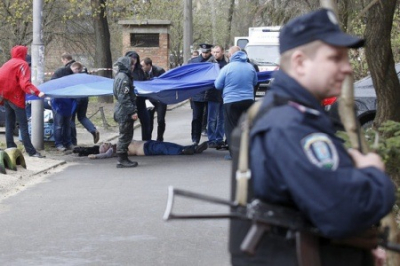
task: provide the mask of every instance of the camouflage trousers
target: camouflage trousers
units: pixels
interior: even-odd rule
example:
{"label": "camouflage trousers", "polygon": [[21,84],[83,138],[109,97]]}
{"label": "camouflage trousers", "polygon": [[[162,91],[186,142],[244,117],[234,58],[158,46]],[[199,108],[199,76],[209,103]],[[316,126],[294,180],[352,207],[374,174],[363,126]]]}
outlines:
{"label": "camouflage trousers", "polygon": [[128,152],[128,148],[131,142],[132,142],[134,130],[133,128],[134,122],[132,119],[131,121],[121,122],[119,124],[119,134],[117,146],[117,154],[126,153]]}

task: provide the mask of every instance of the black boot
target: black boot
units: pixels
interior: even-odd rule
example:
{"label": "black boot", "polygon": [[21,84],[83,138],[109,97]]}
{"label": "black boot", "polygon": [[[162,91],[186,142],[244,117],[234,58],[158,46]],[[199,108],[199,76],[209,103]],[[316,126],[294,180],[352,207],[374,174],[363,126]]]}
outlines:
{"label": "black boot", "polygon": [[204,142],[200,144],[195,147],[195,153],[201,153],[208,148],[208,143],[209,142],[205,141]]}
{"label": "black boot", "polygon": [[194,145],[189,145],[191,146],[186,146],[182,149],[182,153],[180,154],[185,155],[193,155],[195,152],[196,146]]}
{"label": "black boot", "polygon": [[138,163],[129,160],[128,157],[127,153],[122,153],[118,154],[118,159],[117,168],[129,168],[138,166]]}

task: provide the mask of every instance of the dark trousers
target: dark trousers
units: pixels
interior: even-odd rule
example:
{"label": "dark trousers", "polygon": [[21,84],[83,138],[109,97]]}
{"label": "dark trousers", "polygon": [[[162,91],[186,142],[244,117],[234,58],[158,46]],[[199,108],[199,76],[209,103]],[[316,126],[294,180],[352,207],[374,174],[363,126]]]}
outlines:
{"label": "dark trousers", "polygon": [[8,100],[4,100],[5,113],[6,119],[6,142],[7,148],[16,147],[18,146],[15,143],[13,134],[15,127],[15,123],[18,122],[22,140],[24,146],[26,151],[30,155],[34,155],[37,151],[33,146],[29,135],[27,118],[26,114],[26,110],[24,108],[20,108],[15,105]]}
{"label": "dark trousers", "polygon": [[236,127],[241,115],[254,103],[254,100],[244,100],[242,101],[241,101],[229,103],[224,104],[224,123],[225,133],[228,145],[229,146],[231,142],[231,135],[235,127]]}
{"label": "dark trousers", "polygon": [[207,131],[208,139],[209,143],[222,144],[224,143],[223,140],[225,132],[224,131],[224,126],[223,103],[221,102],[217,102],[209,101],[208,104],[208,118]]}
{"label": "dark trousers", "polygon": [[76,117],[80,123],[86,128],[86,130],[93,134],[96,132],[96,128],[86,115],[88,106],[89,99],[86,97],[84,98],[80,98],[76,99],[77,103],[76,109],[72,116],[71,123],[71,137],[72,143],[73,145],[77,145],[76,120]]}
{"label": "dark trousers", "polygon": [[71,138],[71,115],[65,116],[55,112],[53,112],[54,114],[54,132],[55,146],[58,147],[65,147],[67,148],[72,145]]}
{"label": "dark trousers", "polygon": [[119,122],[119,134],[117,146],[117,151],[115,151],[119,154],[123,154],[128,152],[128,148],[131,142],[132,142],[134,130],[133,125],[134,127],[134,122],[133,120],[129,120],[125,122]]}
{"label": "dark trousers", "polygon": [[207,132],[208,120],[208,102],[206,102],[204,108],[203,116],[202,121],[202,132]]}
{"label": "dark trousers", "polygon": [[154,128],[154,117],[156,111],[157,113],[157,126],[158,124],[157,133],[157,141],[163,141],[163,135],[165,131],[166,126],[165,119],[167,109],[167,105],[163,103],[158,101],[150,100],[150,102],[154,105],[154,109],[150,110],[149,109],[150,121],[150,132],[151,136]]}
{"label": "dark trousers", "polygon": [[152,141],[147,141],[144,145],[144,152],[146,156],[155,155],[181,155],[183,149],[187,146],[183,146],[178,144],[168,142],[164,142],[156,141],[150,140]]}
{"label": "dark trousers", "polygon": [[202,102],[192,101],[192,107],[193,111],[192,124],[191,123],[192,128],[191,130],[192,142],[194,142],[199,143],[200,141],[202,129],[202,123],[205,105],[208,103],[206,102]]}
{"label": "dark trousers", "polygon": [[138,117],[140,120],[141,126],[142,140],[151,140],[150,121],[150,116],[148,111],[146,107],[145,100],[148,98],[139,96],[136,99],[136,103],[138,115]]}

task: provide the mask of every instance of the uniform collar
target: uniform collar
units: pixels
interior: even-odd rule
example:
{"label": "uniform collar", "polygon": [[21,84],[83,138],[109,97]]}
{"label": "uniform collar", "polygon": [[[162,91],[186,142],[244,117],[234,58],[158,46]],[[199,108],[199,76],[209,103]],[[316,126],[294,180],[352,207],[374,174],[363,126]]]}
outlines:
{"label": "uniform collar", "polygon": [[297,101],[310,107],[323,112],[323,108],[320,102],[307,90],[303,87],[295,80],[287,74],[280,69],[274,76],[274,80],[272,84],[271,91],[288,98],[294,100],[292,101]]}

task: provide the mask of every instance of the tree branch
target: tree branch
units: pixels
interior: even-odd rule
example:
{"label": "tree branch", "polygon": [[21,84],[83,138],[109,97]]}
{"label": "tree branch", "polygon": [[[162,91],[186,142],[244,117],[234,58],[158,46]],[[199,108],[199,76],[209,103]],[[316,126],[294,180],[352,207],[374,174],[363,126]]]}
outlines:
{"label": "tree branch", "polygon": [[[364,16],[366,12],[376,4],[379,2],[381,2],[381,0],[374,0],[370,3],[362,10],[360,12],[355,18],[353,21],[357,21],[359,19],[363,16]],[[381,5],[383,4],[381,3],[380,3]]]}

